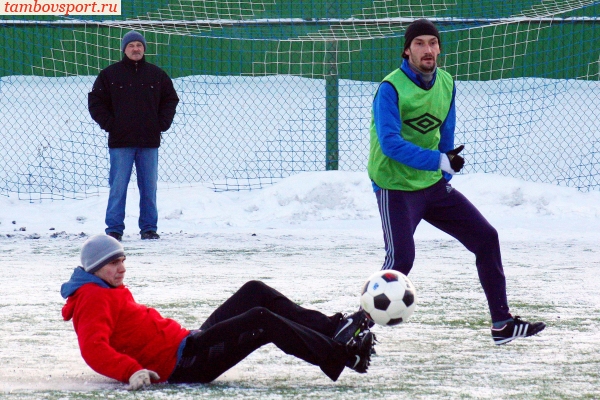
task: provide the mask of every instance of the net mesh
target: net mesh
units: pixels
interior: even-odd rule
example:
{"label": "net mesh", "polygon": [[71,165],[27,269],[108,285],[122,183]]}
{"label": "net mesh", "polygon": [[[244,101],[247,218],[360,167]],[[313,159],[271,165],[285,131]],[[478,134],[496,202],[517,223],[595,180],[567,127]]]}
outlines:
{"label": "net mesh", "polygon": [[92,121],[87,110],[87,95],[99,71],[121,58],[120,40],[132,28],[142,33],[148,42],[147,59],[170,73],[181,101],[172,128],[163,135],[159,165],[159,181],[175,184],[202,183],[216,190],[256,189],[298,172],[331,169],[366,171],[371,101],[380,80],[399,65],[404,31],[413,19],[425,17],[437,23],[442,37],[441,65],[457,79],[457,143],[465,143],[466,172],[493,172],[537,182],[548,182],[590,190],[599,189],[599,121],[597,117],[600,71],[599,1],[467,1],[275,1],[138,1],[123,3],[123,15],[118,18],[89,16],[78,18],[0,16],[0,46],[5,56],[0,63],[0,132],[4,150],[0,159],[0,194],[15,192],[28,200],[76,198],[93,194],[108,184],[108,157],[106,134]]}

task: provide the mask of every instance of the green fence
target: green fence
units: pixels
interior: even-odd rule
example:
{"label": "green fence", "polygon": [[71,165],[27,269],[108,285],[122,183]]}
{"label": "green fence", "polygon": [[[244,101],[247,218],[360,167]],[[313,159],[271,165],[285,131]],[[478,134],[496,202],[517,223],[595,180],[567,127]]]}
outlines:
{"label": "green fence", "polygon": [[173,79],[181,100],[172,129],[163,135],[159,180],[181,184],[199,182],[220,190],[256,189],[297,172],[331,169],[363,171],[366,167],[371,99],[381,78],[399,65],[404,31],[410,21],[423,16],[434,20],[442,32],[441,65],[457,79],[457,142],[465,143],[468,164],[464,172],[493,172],[533,181],[548,182],[590,190],[599,189],[600,134],[597,108],[600,72],[600,1],[475,1],[460,3],[345,1],[225,1],[135,2],[124,4],[120,18],[0,16],[0,122],[3,147],[0,194],[15,192],[27,199],[82,197],[108,185],[106,134],[90,119],[86,106],[88,92],[98,71],[121,58],[120,37],[131,28],[143,32],[148,42],[147,58],[167,71]]}

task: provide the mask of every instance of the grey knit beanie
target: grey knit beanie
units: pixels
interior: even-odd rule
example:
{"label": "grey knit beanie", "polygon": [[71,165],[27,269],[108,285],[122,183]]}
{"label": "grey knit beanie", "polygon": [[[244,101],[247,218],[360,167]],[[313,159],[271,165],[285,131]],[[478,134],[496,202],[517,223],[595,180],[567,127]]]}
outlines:
{"label": "grey knit beanie", "polygon": [[430,21],[425,19],[419,19],[412,22],[407,28],[404,35],[405,39],[404,49],[402,55],[403,58],[408,58],[405,52],[410,46],[414,38],[423,35],[431,35],[437,37],[441,47],[440,35],[438,30],[434,24]]}
{"label": "grey knit beanie", "polygon": [[132,30],[125,34],[122,40],[121,49],[123,53],[127,45],[131,42],[135,41],[139,41],[143,44],[144,48],[145,51],[146,49],[146,41],[144,37],[139,33],[136,31]]}
{"label": "grey knit beanie", "polygon": [[97,235],[89,238],[83,245],[81,251],[81,262],[84,270],[89,273],[94,273],[107,264],[124,255],[124,249],[121,243],[111,236],[105,235]]}

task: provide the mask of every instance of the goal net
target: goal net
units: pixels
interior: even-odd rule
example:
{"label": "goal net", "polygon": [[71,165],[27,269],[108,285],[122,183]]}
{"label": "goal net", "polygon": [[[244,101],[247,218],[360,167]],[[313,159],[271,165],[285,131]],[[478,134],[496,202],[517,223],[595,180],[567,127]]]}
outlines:
{"label": "goal net", "polygon": [[144,35],[148,43],[146,58],[172,76],[180,101],[174,123],[163,135],[159,163],[159,181],[175,185],[199,183],[217,190],[255,189],[302,171],[336,170],[365,171],[366,167],[372,98],[382,78],[400,65],[404,31],[412,20],[425,17],[435,22],[441,33],[442,52],[439,65],[455,76],[457,89],[457,143],[465,144],[466,172],[493,172],[532,181],[547,182],[589,190],[600,189],[600,123],[597,106],[600,93],[600,1],[542,1],[312,0],[205,0],[159,1],[136,0],[122,4],[121,17],[96,16],[66,17],[0,16],[0,47],[5,57],[0,63],[0,135],[4,150],[0,158],[0,194],[16,193],[28,200],[78,198],[97,193],[108,185],[107,136],[88,115],[87,96],[99,71],[123,57],[119,49],[122,36],[133,28]]}

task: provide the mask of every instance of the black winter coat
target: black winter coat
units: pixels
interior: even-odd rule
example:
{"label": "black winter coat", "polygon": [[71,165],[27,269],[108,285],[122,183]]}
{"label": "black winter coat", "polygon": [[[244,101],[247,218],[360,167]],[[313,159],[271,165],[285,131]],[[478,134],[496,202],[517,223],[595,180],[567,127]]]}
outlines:
{"label": "black winter coat", "polygon": [[133,147],[155,148],[160,147],[161,133],[169,129],[173,120],[179,100],[169,76],[160,68],[142,59],[136,62],[124,56],[122,60],[109,66],[100,72],[88,97],[88,106],[91,117],[99,124],[101,128],[109,133],[108,140],[108,148]]}

